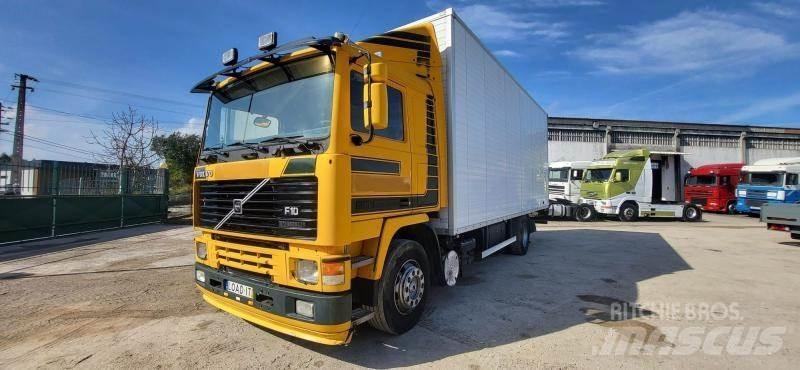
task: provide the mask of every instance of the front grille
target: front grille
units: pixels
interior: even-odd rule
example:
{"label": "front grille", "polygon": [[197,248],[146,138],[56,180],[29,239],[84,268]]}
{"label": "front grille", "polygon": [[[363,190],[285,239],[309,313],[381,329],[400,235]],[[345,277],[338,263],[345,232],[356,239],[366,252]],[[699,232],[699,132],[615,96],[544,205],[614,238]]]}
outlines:
{"label": "front grille", "polygon": [[556,194],[564,194],[564,189],[566,188],[562,185],[548,185],[548,189],[549,193]]}
{"label": "front grille", "polygon": [[764,199],[768,198],[767,197],[767,191],[765,190],[747,190],[747,198]]}
{"label": "front grille", "polygon": [[[218,229],[223,230],[264,235],[312,239],[316,238],[317,228],[317,195],[318,183],[316,177],[273,178],[243,205],[241,214],[235,214]],[[200,203],[198,218],[201,226],[213,228],[232,210],[234,200],[243,198],[260,183],[261,179],[250,179],[246,180],[210,181],[199,183]]]}
{"label": "front grille", "polygon": [[216,256],[217,260],[220,265],[238,270],[248,271],[264,275],[269,275],[272,268],[271,261],[272,255],[261,250],[239,248],[228,246],[216,245]]}
{"label": "front grille", "polygon": [[703,206],[705,206],[707,203],[707,198],[692,198],[691,204],[692,203],[696,205]]}
{"label": "front grille", "polygon": [[750,207],[760,207],[767,202],[765,201],[767,200],[755,199],[746,199],[745,202],[746,205]]}

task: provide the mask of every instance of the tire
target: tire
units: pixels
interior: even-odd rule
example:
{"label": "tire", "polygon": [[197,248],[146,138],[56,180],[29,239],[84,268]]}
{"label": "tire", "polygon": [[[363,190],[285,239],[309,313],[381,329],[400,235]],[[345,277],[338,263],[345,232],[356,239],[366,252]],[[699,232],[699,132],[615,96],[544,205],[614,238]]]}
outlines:
{"label": "tire", "polygon": [[585,222],[589,222],[593,221],[596,217],[596,213],[595,209],[591,206],[587,204],[582,204],[577,207],[575,214],[576,221]]}
{"label": "tire", "polygon": [[727,213],[732,215],[737,213],[736,210],[736,203],[732,201],[727,203],[726,209]]}
{"label": "tire", "polygon": [[683,216],[683,220],[687,222],[699,222],[702,218],[702,211],[697,207],[690,204],[684,205]]}
{"label": "tire", "polygon": [[530,229],[527,217],[521,217],[514,221],[513,228],[513,235],[516,236],[516,241],[510,245],[509,244],[508,250],[511,254],[518,255],[525,255],[528,251],[530,243]]}
{"label": "tire", "polygon": [[796,240],[800,240],[800,234],[794,233],[790,233],[790,235],[791,239]]}
{"label": "tire", "polygon": [[620,221],[627,222],[633,222],[638,220],[639,213],[638,206],[634,203],[629,202],[622,205],[619,210],[619,217]]}
{"label": "tire", "polygon": [[390,242],[389,251],[382,276],[375,288],[375,314],[369,322],[371,326],[387,333],[397,335],[404,333],[414,327],[421,317],[424,311],[428,296],[427,292],[433,283],[428,257],[422,245],[415,241],[403,239],[397,239]]}

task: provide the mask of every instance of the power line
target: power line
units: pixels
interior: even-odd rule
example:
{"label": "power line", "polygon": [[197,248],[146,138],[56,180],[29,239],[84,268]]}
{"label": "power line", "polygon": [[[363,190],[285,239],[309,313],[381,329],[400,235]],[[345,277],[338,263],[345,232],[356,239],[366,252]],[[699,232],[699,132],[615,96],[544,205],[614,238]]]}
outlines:
{"label": "power line", "polygon": [[85,149],[78,148],[55,142],[45,139],[25,134],[23,137],[29,140],[47,145],[50,145],[59,148],[72,151],[83,154],[87,154],[95,156],[106,157],[112,157],[109,155],[95,152]]}
{"label": "power line", "polygon": [[110,89],[79,84],[72,82],[62,81],[51,79],[44,79],[45,82],[66,86],[78,89],[99,91],[107,93],[122,95],[142,99],[186,106],[204,108],[202,105],[189,103],[152,96],[147,96],[133,93]]}
{"label": "power line", "polygon": [[[56,109],[39,106],[35,105],[27,104],[26,106],[34,109],[39,110],[51,112],[57,114],[63,115],[72,116],[93,120],[105,123],[112,121],[113,117],[105,117],[93,115],[74,113]],[[161,124],[170,125],[185,125],[190,122],[166,121],[157,120],[160,126]],[[60,120],[52,120],[33,118],[28,118],[28,120],[51,121],[57,122]]]}
{"label": "power line", "polygon": [[[70,153],[62,152],[55,150],[51,148],[45,148],[34,145],[28,144],[30,147],[58,154],[69,156],[75,158],[81,159],[88,162],[92,162],[93,160],[89,158],[77,155]],[[3,139],[5,138],[0,138],[0,141],[8,142],[13,144],[13,140]]]}
{"label": "power line", "polygon": [[145,110],[153,110],[171,113],[182,114],[195,117],[196,113],[191,113],[183,111],[178,111],[172,110],[149,106],[140,105],[136,105],[116,100],[111,99],[107,99],[98,97],[86,95],[73,93],[65,91],[55,90],[43,88],[38,88],[39,91],[43,91],[53,93],[66,95],[95,100],[118,104],[130,106],[135,108],[139,108]]}

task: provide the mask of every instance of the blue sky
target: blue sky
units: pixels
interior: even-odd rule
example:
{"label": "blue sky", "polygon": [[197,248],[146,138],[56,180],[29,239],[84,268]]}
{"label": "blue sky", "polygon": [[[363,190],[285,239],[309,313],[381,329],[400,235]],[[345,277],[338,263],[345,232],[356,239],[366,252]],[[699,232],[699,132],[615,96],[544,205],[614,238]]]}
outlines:
{"label": "blue sky", "polygon": [[[341,30],[358,40],[453,6],[475,32],[552,116],[579,116],[800,127],[800,0],[712,1],[513,0],[495,2],[448,0],[375,2],[249,1],[19,1],[4,1],[4,18],[0,25],[0,96],[5,107],[17,100],[8,87],[15,73],[29,73],[41,81],[28,99],[26,134],[84,151],[53,147],[40,141],[26,141],[26,159],[90,160],[98,148],[86,143],[89,132],[102,130],[102,120],[129,104],[160,121],[163,131],[199,132],[202,120],[204,96],[187,93],[193,83],[220,68],[219,57],[226,48],[238,47],[242,56],[255,53],[258,34],[277,30],[281,42],[312,35],[328,35]],[[9,152],[11,135],[0,133],[0,152]]]}

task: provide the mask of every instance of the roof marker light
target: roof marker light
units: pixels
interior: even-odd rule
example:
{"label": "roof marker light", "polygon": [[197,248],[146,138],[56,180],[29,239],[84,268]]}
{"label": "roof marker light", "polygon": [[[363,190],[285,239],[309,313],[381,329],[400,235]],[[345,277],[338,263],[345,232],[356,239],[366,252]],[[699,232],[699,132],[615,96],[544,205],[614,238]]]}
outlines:
{"label": "roof marker light", "polygon": [[228,66],[230,66],[236,64],[238,60],[238,51],[235,47],[224,52],[222,56],[222,61],[223,65]]}

